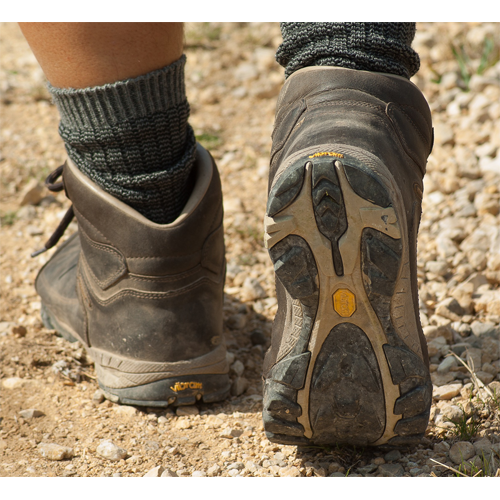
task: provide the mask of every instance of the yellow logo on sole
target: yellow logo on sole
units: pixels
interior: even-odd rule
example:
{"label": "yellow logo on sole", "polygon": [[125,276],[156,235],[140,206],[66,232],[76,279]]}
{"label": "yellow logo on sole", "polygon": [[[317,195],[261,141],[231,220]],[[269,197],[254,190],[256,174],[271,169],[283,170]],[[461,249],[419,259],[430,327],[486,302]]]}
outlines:
{"label": "yellow logo on sole", "polygon": [[173,387],[171,385],[170,389],[175,392],[183,391],[187,389],[191,389],[193,390],[197,389],[202,390],[204,385],[200,382],[176,382]]}
{"label": "yellow logo on sole", "polygon": [[309,156],[309,158],[313,158],[327,156],[331,156],[340,158],[344,158],[344,155],[339,153],[333,152],[319,152]]}
{"label": "yellow logo on sole", "polygon": [[339,289],[334,293],[333,298],[333,303],[335,311],[342,317],[350,317],[355,312],[356,308],[356,299],[354,294],[347,289]]}

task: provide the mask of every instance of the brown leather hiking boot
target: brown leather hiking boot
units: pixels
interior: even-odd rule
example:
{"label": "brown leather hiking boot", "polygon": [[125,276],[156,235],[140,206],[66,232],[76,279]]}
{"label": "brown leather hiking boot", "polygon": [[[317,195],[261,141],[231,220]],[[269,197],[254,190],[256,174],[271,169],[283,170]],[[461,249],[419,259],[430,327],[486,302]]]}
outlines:
{"label": "brown leather hiking boot", "polygon": [[195,187],[182,213],[175,222],[163,225],[153,223],[131,208],[102,190],[68,161],[63,170],[64,188],[73,205],[79,228],[78,232],[64,243],[41,270],[36,281],[36,288],[42,299],[42,316],[46,326],[55,329],[69,340],[78,340],[84,344],[95,363],[99,384],[109,399],[120,403],[148,406],[187,405],[200,400],[211,402],[224,399],[229,391],[228,366],[222,328],[223,291],[225,272],[222,196],[219,174],[210,154],[198,145]]}
{"label": "brown leather hiking boot", "polygon": [[276,273],[278,310],[273,327],[272,342],[264,363],[264,425],[270,441],[303,445],[345,443],[354,445],[409,444],[420,440],[427,426],[432,394],[426,343],[419,320],[416,257],[416,241],[421,212],[422,184],[427,158],[432,148],[432,131],[430,111],[425,99],[417,87],[403,77],[332,67],[311,67],[297,71],[286,82],[278,100],[272,150],[268,201],[265,220],[266,242]]}

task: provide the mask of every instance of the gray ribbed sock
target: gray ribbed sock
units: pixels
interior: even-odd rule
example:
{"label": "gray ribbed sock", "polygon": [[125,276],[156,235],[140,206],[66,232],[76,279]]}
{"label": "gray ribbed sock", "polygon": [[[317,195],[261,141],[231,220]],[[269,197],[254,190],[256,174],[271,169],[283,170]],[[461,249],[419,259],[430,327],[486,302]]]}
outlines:
{"label": "gray ribbed sock", "polygon": [[277,50],[276,59],[285,69],[286,78],[302,67],[327,65],[355,69],[389,73],[409,78],[418,71],[420,63],[418,55],[411,47],[415,32],[415,23],[357,23],[325,22],[311,23],[281,23],[283,42]]}
{"label": "gray ribbed sock", "polygon": [[195,139],[193,131],[188,123],[189,111],[184,82],[184,68],[186,59],[183,55],[179,60],[163,68],[139,77],[101,86],[82,89],[62,89],[49,86],[49,90],[61,116],[59,130],[69,156],[81,171],[107,192],[135,209],[153,222],[164,224],[174,221],[182,210],[191,194],[193,181],[190,175],[195,158]]}

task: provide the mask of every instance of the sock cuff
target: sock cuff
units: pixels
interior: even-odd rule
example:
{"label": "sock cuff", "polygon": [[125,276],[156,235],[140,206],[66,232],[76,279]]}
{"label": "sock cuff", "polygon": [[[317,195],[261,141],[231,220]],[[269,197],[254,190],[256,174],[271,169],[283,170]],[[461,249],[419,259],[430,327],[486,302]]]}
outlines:
{"label": "sock cuff", "polygon": [[420,63],[418,55],[411,47],[416,28],[415,23],[349,22],[294,22],[280,24],[283,40],[276,53],[276,61],[285,68],[286,78],[299,69],[309,66],[329,65],[355,69],[391,73],[408,79],[418,71]]}
{"label": "sock cuff", "polygon": [[187,105],[184,76],[184,69],[187,57],[183,55],[180,59],[165,67],[137,77],[99,86],[81,89],[65,88],[57,88],[48,83],[48,89],[60,113],[62,126],[74,129],[112,126],[120,122],[132,120],[171,109],[179,105]]}

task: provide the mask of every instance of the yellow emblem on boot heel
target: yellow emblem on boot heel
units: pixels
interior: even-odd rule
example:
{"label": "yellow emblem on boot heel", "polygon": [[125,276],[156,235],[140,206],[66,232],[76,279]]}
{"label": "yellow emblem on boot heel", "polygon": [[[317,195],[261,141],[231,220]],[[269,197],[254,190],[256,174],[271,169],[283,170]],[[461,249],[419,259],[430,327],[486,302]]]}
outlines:
{"label": "yellow emblem on boot heel", "polygon": [[351,317],[356,309],[356,298],[354,294],[347,289],[338,289],[333,296],[333,302],[335,311],[342,317]]}
{"label": "yellow emblem on boot heel", "polygon": [[184,391],[182,390],[190,389],[195,390],[193,389],[198,389],[202,390],[204,385],[200,382],[176,382],[173,387],[171,385],[170,389],[175,392]]}

